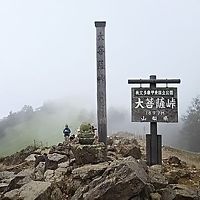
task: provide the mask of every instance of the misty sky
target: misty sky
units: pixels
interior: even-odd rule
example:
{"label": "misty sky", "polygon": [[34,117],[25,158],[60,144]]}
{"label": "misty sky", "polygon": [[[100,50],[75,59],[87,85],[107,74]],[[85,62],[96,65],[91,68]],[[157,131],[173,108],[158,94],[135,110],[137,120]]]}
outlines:
{"label": "misty sky", "polygon": [[96,75],[95,30],[94,21],[106,20],[106,52],[107,74],[107,99],[108,107],[112,106],[130,109],[130,90],[131,86],[126,83],[129,78],[147,78],[152,74],[156,74],[158,78],[180,78],[182,82],[178,87],[179,97],[179,107],[180,115],[184,113],[193,98],[200,93],[200,86],[199,82],[200,70],[200,0],[166,0],[158,1],[126,0],[122,1],[112,0],[103,0],[99,1],[91,0],[77,1],[61,0],[57,1],[49,0],[1,0],[0,5],[0,100],[0,117],[6,116],[10,110],[17,111],[27,104],[36,108],[42,105],[45,101],[67,97],[72,102],[76,102],[83,107],[96,107]]}

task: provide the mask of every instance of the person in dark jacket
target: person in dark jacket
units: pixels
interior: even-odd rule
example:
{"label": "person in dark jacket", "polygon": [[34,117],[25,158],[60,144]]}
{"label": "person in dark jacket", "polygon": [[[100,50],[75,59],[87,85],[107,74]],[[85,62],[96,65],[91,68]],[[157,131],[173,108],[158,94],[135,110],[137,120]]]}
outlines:
{"label": "person in dark jacket", "polygon": [[65,139],[65,141],[68,141],[70,136],[71,131],[67,124],[66,124],[64,129],[63,132]]}

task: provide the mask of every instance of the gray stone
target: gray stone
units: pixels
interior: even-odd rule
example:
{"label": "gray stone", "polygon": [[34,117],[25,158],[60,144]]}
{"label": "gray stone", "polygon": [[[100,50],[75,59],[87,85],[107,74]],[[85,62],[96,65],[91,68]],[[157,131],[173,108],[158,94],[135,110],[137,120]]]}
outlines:
{"label": "gray stone", "polygon": [[3,182],[9,183],[15,176],[15,173],[14,172],[6,171],[2,171],[4,172],[0,172],[0,180],[5,180]]}
{"label": "gray stone", "polygon": [[160,170],[155,170],[158,168],[158,169],[161,167],[158,167],[159,165],[158,166],[150,167],[149,169],[149,173],[150,183],[153,184],[156,189],[160,189],[166,187],[168,183],[168,182],[164,175],[160,173],[162,171]]}
{"label": "gray stone", "polygon": [[102,144],[94,145],[83,145],[77,144],[79,145],[73,145],[72,147],[72,151],[73,153],[77,164],[95,164],[101,162],[105,162],[106,160],[106,146]]}
{"label": "gray stone", "polygon": [[30,162],[32,161],[35,162],[36,158],[34,157],[38,155],[36,154],[32,154],[28,156],[25,160],[25,161]]}
{"label": "gray stone", "polygon": [[0,183],[0,192],[4,192],[8,186],[10,184],[6,183]]}
{"label": "gray stone", "polygon": [[143,191],[147,182],[147,175],[145,171],[141,165],[132,157],[128,157],[123,159],[112,163],[105,171],[101,177],[95,179],[91,182],[89,183],[88,187],[84,186],[85,187],[79,187],[72,198],[72,200],[78,200],[82,199],[87,200],[94,199],[98,200],[102,199],[107,200],[113,199],[118,200],[127,200],[134,196],[136,196],[141,192]]}
{"label": "gray stone", "polygon": [[77,168],[72,171],[72,174],[74,178],[76,178],[84,180],[88,179],[92,179],[97,176],[101,176],[109,165],[107,162],[103,162],[105,163],[101,163],[92,165],[91,164],[85,165],[82,167]]}
{"label": "gray stone", "polygon": [[165,188],[161,189],[159,191],[160,195],[161,193],[162,200],[173,200],[175,198],[176,194],[174,190],[170,187]]}
{"label": "gray stone", "polygon": [[23,185],[29,182],[33,179],[33,170],[31,169],[25,169],[23,170],[17,174],[13,176],[12,175],[10,179],[6,179],[8,182],[7,186],[4,191],[5,192],[7,192],[11,190],[19,188]]}
{"label": "gray stone", "polygon": [[175,166],[179,166],[180,168],[181,164],[181,161],[178,157],[174,156],[170,156],[168,159],[168,163]]}
{"label": "gray stone", "polygon": [[134,144],[130,144],[126,145],[120,145],[118,151],[118,153],[122,155],[124,157],[126,157],[131,156],[137,159],[140,159],[142,155],[140,148],[140,147]]}
{"label": "gray stone", "polygon": [[175,200],[183,200],[181,199],[187,200],[191,200],[199,198],[198,197],[198,193],[196,189],[195,191],[195,189],[185,185],[179,184],[172,184],[172,186],[171,184],[172,188],[175,192]]}
{"label": "gray stone", "polygon": [[67,161],[65,162],[59,163],[58,166],[60,168],[65,168],[69,167],[69,163],[70,165],[69,161]]}
{"label": "gray stone", "polygon": [[56,153],[52,153],[54,154],[48,154],[48,158],[50,161],[54,161],[58,163],[58,164],[64,162],[68,160],[68,157],[65,155],[60,154]]}
{"label": "gray stone", "polygon": [[19,198],[21,198],[25,200],[50,200],[51,194],[51,183],[47,182],[36,181],[32,181],[27,184],[23,186],[19,189]]}
{"label": "gray stone", "polygon": [[151,200],[161,200],[161,195],[158,193],[151,193],[150,196]]}
{"label": "gray stone", "polygon": [[162,165],[152,165],[151,167],[150,165],[151,172],[152,170],[158,172],[159,173],[163,173],[163,169]]}
{"label": "gray stone", "polygon": [[51,199],[54,200],[62,200],[63,199],[62,190],[61,192],[60,188],[56,188],[52,191],[51,195]]}
{"label": "gray stone", "polygon": [[35,172],[35,176],[34,179],[38,181],[44,180],[45,166],[45,162],[40,162],[35,169],[34,174]]}
{"label": "gray stone", "polygon": [[19,189],[16,189],[12,190],[8,192],[5,193],[3,197],[3,200],[19,200]]}
{"label": "gray stone", "polygon": [[56,183],[57,181],[57,183],[62,181],[67,173],[68,171],[68,169],[66,168],[57,168],[54,173],[54,179]]}
{"label": "gray stone", "polygon": [[44,177],[45,181],[49,182],[53,182],[54,180],[53,176],[54,178],[54,170],[48,170],[44,173]]}
{"label": "gray stone", "polygon": [[25,184],[26,184],[32,180],[34,179],[34,170],[32,169],[25,169],[23,170],[16,175],[16,178],[20,177],[21,178],[17,183],[18,186],[20,187]]}

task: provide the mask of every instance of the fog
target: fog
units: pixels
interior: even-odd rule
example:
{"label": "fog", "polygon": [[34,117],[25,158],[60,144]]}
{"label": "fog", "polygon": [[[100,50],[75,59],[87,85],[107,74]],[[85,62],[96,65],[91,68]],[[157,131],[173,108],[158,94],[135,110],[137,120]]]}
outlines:
{"label": "fog", "polygon": [[[96,75],[95,30],[94,21],[102,20],[106,21],[106,64],[107,86],[108,127],[110,132],[121,130],[143,134],[149,130],[148,124],[131,123],[130,110],[130,90],[132,86],[127,84],[129,78],[147,78],[154,73],[159,78],[181,78],[181,85],[172,85],[178,88],[179,118],[184,114],[192,99],[199,94],[200,88],[199,84],[200,48],[200,11],[200,1],[190,1],[183,0],[167,1],[135,1],[131,0],[123,1],[112,0],[108,1],[63,1],[42,0],[28,1],[24,0],[12,1],[0,1],[0,24],[1,28],[0,37],[0,70],[1,74],[0,83],[0,95],[1,99],[0,110],[0,118],[7,116],[10,111],[17,112],[25,105],[30,105],[37,108],[49,101],[58,101],[58,99],[67,99],[70,106],[65,108],[71,111],[61,119],[53,117],[55,121],[59,121],[59,127],[57,124],[55,131],[60,130],[67,119],[74,129],[78,126],[73,124],[78,117],[90,115],[96,120]],[[159,130],[163,135],[164,142],[174,143],[174,134],[181,125],[182,124],[159,124]],[[170,131],[165,131],[168,126]]]}
{"label": "fog", "polygon": [[[0,156],[5,156],[20,150],[28,145],[50,146],[64,141],[64,137],[62,132],[64,128],[65,124],[68,124],[73,134],[77,134],[77,130],[80,126],[81,123],[86,122],[92,123],[95,127],[97,125],[96,120],[96,111],[92,109],[87,108],[83,108],[81,102],[71,102],[66,99],[60,99],[58,100],[50,101],[46,102],[40,107],[34,109],[30,111],[22,109],[15,113],[11,113],[6,117],[0,121]],[[145,139],[145,134],[149,133],[149,123],[134,123],[130,122],[129,115],[130,115],[129,110],[121,108],[112,107],[108,109],[108,136],[118,132],[127,132],[132,134],[136,136],[143,136]],[[163,136],[163,143],[168,145],[177,146],[177,142],[178,134],[178,124],[174,125],[163,125],[159,124],[158,133],[161,133]]]}

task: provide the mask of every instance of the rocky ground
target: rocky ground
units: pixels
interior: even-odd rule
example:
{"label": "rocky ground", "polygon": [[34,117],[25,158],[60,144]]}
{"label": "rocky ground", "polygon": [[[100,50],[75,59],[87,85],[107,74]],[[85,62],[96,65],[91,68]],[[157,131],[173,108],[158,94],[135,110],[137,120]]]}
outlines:
{"label": "rocky ground", "polygon": [[180,151],[167,147],[163,147],[163,164],[149,167],[145,163],[144,147],[141,142],[131,137],[126,138],[117,136],[108,137],[108,144],[107,148],[102,143],[96,143],[92,145],[81,145],[74,141],[69,144],[61,143],[50,148],[36,148],[30,146],[20,152],[10,156],[0,159],[0,199],[7,200],[65,200],[144,200],[150,199],[155,200],[183,200],[200,199],[200,190],[199,186],[200,180],[200,172],[198,158],[188,152],[187,156],[182,155]]}

